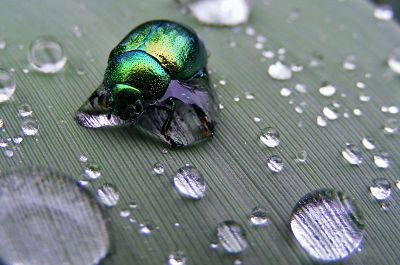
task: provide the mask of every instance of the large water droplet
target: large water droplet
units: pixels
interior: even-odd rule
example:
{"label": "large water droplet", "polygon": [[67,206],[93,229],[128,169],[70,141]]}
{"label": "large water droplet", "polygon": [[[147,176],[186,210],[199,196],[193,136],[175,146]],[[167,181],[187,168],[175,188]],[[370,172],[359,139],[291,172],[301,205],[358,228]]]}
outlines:
{"label": "large water droplet", "polygon": [[333,104],[327,106],[325,106],[322,111],[326,118],[330,120],[336,120],[339,116],[339,111],[337,107]]}
{"label": "large water droplet", "polygon": [[363,161],[361,154],[361,150],[360,147],[352,143],[346,143],[346,148],[342,150],[342,156],[352,165],[360,165]]}
{"label": "large water droplet", "polygon": [[375,8],[374,13],[374,17],[380,20],[385,20],[383,21],[391,20],[394,16],[394,12],[391,6],[389,5],[383,4],[385,5],[379,5]]}
{"label": "large water droplet", "polygon": [[228,220],[218,224],[216,230],[216,234],[220,244],[225,251],[230,254],[239,254],[244,251],[247,247],[247,242],[245,236],[244,230],[243,230],[242,226],[234,221]]}
{"label": "large water droplet", "polygon": [[398,47],[394,49],[391,54],[387,61],[388,66],[389,66],[394,73],[399,74],[400,74],[400,47]]}
{"label": "large water droplet", "polygon": [[179,250],[172,252],[168,257],[168,265],[186,265],[187,259],[187,258],[184,252],[180,250]]}
{"label": "large water droplet", "polygon": [[268,216],[267,211],[265,208],[257,207],[253,209],[250,215],[250,221],[253,226],[264,226],[268,224]]}
{"label": "large water droplet", "polygon": [[366,136],[361,139],[362,145],[363,145],[365,149],[370,150],[376,149],[375,148],[375,141],[372,137],[368,136]]}
{"label": "large water droplet", "polygon": [[336,87],[330,84],[326,83],[324,83],[319,89],[319,93],[324,96],[328,97],[333,96],[336,92]]}
{"label": "large water droplet", "polygon": [[0,69],[0,103],[9,100],[14,93],[16,88],[16,82],[13,74],[9,71],[4,69]]}
{"label": "large water droplet", "polygon": [[0,216],[0,258],[4,264],[69,264],[82,265],[97,264],[106,256],[109,246],[109,237],[106,223],[99,207],[89,195],[76,185],[72,179],[54,172],[32,168],[12,172],[0,177],[0,204],[3,205]]}
{"label": "large water droplet", "polygon": [[100,168],[96,163],[88,163],[84,168],[82,174],[85,178],[92,180],[98,179],[101,175]]}
{"label": "large water droplet", "polygon": [[245,23],[250,15],[251,7],[248,0],[185,0],[187,1],[180,0],[180,2],[185,3],[192,14],[199,22],[210,25],[229,26],[233,26]]}
{"label": "large water droplet", "polygon": [[67,59],[62,46],[54,37],[46,36],[45,37],[41,37],[33,41],[30,46],[28,56],[28,60],[31,66],[36,70],[45,73],[55,73],[60,71],[66,63]]}
{"label": "large water droplet", "polygon": [[280,135],[278,131],[274,128],[270,127],[267,127],[263,129],[260,134],[259,137],[260,142],[264,145],[271,148],[274,148],[278,146],[280,142]]}
{"label": "large water droplet", "polygon": [[281,157],[276,155],[273,155],[268,158],[266,163],[268,167],[272,172],[277,173],[281,172],[283,170],[284,166],[283,161]]}
{"label": "large water droplet", "polygon": [[176,174],[173,179],[173,184],[176,190],[182,197],[195,200],[201,199],[205,194],[207,186],[203,178],[198,170],[194,167],[189,165],[185,165],[184,167],[180,168]]}
{"label": "large water droplet", "polygon": [[387,179],[383,178],[379,178],[374,180],[373,181],[373,182],[369,188],[371,195],[378,201],[384,201],[390,198],[391,194],[391,185],[389,181]]}
{"label": "large water droplet", "polygon": [[292,75],[292,71],[290,67],[280,61],[278,61],[273,64],[270,65],[268,69],[268,73],[273,79],[280,80],[287,80],[291,79]]}
{"label": "large water droplet", "polygon": [[39,128],[39,124],[37,119],[33,118],[27,118],[22,121],[20,127],[21,129],[21,133],[27,136],[32,136],[37,134]]}
{"label": "large water droplet", "polygon": [[347,258],[356,252],[362,244],[364,223],[363,217],[359,208],[352,199],[344,193],[331,190],[318,190],[308,194],[301,198],[294,208],[290,220],[290,226],[293,233],[294,237],[302,248],[313,258],[325,262],[336,262]]}
{"label": "large water droplet", "polygon": [[114,207],[118,202],[120,197],[119,193],[114,186],[115,185],[110,184],[106,183],[108,184],[105,184],[98,189],[96,193],[97,198],[100,203],[107,207]]}
{"label": "large water droplet", "polygon": [[375,154],[374,153],[373,160],[374,162],[377,167],[382,168],[388,168],[390,166],[390,162],[391,162],[389,158],[389,154],[385,152],[380,152]]}

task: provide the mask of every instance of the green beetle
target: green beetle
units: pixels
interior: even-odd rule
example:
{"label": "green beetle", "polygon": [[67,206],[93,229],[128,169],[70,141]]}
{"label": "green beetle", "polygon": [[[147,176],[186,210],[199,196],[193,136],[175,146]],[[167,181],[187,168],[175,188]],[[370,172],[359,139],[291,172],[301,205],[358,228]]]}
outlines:
{"label": "green beetle", "polygon": [[[168,139],[167,133],[171,123],[176,105],[171,98],[165,101],[169,107],[156,105],[157,101],[162,98],[173,79],[184,83],[197,78],[206,78],[207,53],[203,43],[192,29],[171,21],[157,20],[147,22],[133,29],[110,53],[103,81],[104,86],[106,90],[105,99],[110,110],[109,117],[113,114],[124,120],[129,120],[134,124],[137,118],[149,108],[162,108],[169,112],[168,117],[161,129],[161,133]],[[100,96],[93,94],[90,100]]]}

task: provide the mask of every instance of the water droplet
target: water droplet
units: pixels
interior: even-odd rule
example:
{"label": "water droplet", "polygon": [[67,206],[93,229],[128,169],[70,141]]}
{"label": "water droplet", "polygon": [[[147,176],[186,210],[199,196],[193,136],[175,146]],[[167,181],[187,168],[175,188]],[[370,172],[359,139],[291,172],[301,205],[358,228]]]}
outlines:
{"label": "water droplet", "polygon": [[370,101],[371,97],[368,95],[364,93],[360,93],[359,98],[359,100],[363,102],[367,102]]}
{"label": "water droplet", "polygon": [[24,117],[31,116],[33,111],[32,110],[30,105],[25,103],[18,106],[18,114],[20,117]]}
{"label": "water droplet", "polygon": [[78,25],[74,25],[72,28],[72,32],[75,37],[78,38],[82,37],[82,33]]}
{"label": "water droplet", "polygon": [[233,260],[233,265],[242,265],[243,263],[241,259],[239,258],[235,258],[234,262]]}
{"label": "water droplet", "polygon": [[279,145],[280,141],[280,135],[278,131],[274,128],[270,127],[266,127],[266,128],[262,130],[259,136],[259,141],[260,139],[261,143],[268,147],[273,148],[277,147]]}
{"label": "water droplet", "polygon": [[397,132],[399,125],[398,120],[393,118],[389,119],[387,119],[384,124],[384,131],[389,134],[393,134],[393,133]]}
{"label": "water droplet", "polygon": [[275,57],[273,56],[275,56],[273,51],[267,50],[269,51],[264,51],[262,52],[262,56],[268,59],[271,59]]}
{"label": "water droplet", "polygon": [[307,158],[307,156],[308,156],[306,151],[305,150],[301,150],[297,152],[296,155],[295,162],[302,163],[306,162]]}
{"label": "water droplet", "polygon": [[212,242],[212,244],[211,242],[209,248],[213,250],[218,249],[219,246],[218,243],[216,243]]}
{"label": "water droplet", "polygon": [[398,47],[394,49],[391,54],[387,61],[387,63],[390,68],[394,73],[399,74],[400,74],[400,47]]}
{"label": "water droplet", "polygon": [[67,58],[64,53],[62,45],[53,37],[48,36],[39,38],[33,41],[30,46],[28,56],[28,60],[31,66],[36,70],[45,73],[55,73],[60,71],[64,66],[66,64]]}
{"label": "water droplet", "polygon": [[288,66],[280,61],[278,61],[273,64],[270,65],[268,69],[268,73],[273,79],[280,80],[287,80],[291,79],[292,75],[292,71],[289,66]]}
{"label": "water droplet", "polygon": [[78,186],[73,179],[51,171],[34,168],[28,168],[8,173],[0,177],[0,189],[2,194],[0,198],[0,204],[8,206],[2,208],[0,215],[0,237],[7,240],[0,240],[0,258],[6,264],[74,264],[78,265],[98,264],[106,256],[110,244],[110,240],[106,222],[100,209],[88,193]]}
{"label": "water droplet", "polygon": [[380,107],[381,112],[385,113],[388,112],[388,107],[386,106],[381,106],[381,109]]}
{"label": "water droplet", "polygon": [[30,72],[29,69],[25,68],[23,68],[22,71],[24,74],[28,74]]}
{"label": "water droplet", "polygon": [[142,235],[147,236],[151,235],[152,231],[154,230],[152,225],[148,224],[140,224],[139,227],[139,233]]}
{"label": "water droplet", "polygon": [[207,186],[203,178],[198,170],[194,167],[187,164],[183,167],[179,169],[173,179],[173,184],[176,190],[182,197],[195,200],[201,199],[205,194]]}
{"label": "water droplet", "polygon": [[90,180],[94,180],[99,178],[101,176],[100,167],[95,163],[88,163],[83,170],[82,175],[86,178]]}
{"label": "water droplet", "polygon": [[256,33],[256,31],[253,27],[250,26],[246,27],[245,32],[245,33],[250,36],[254,36]]}
{"label": "water droplet", "polygon": [[235,96],[234,99],[235,102],[239,102],[240,100],[241,99],[237,96]]}
{"label": "water droplet", "polygon": [[382,4],[384,5],[379,5],[375,8],[374,13],[374,17],[380,20],[387,21],[387,20],[391,20],[394,16],[394,12],[391,6],[390,5]]}
{"label": "water droplet", "polygon": [[373,160],[375,165],[380,168],[387,168],[389,167],[391,162],[389,158],[389,154],[385,152],[380,152],[375,154],[374,153]]}
{"label": "water droplet", "polygon": [[220,110],[224,109],[224,105],[221,103],[219,103],[219,106],[218,106]]}
{"label": "water droplet", "polygon": [[262,50],[264,48],[264,44],[262,43],[257,42],[256,44],[255,42],[254,48],[258,50]]}
{"label": "water droplet", "polygon": [[246,240],[244,231],[241,225],[234,221],[228,220],[218,224],[216,229],[216,233],[219,243],[225,251],[230,254],[237,254],[241,253],[246,249],[248,244]]}
{"label": "water droplet", "polygon": [[223,86],[225,86],[227,83],[227,81],[225,80],[219,80],[219,84]]}
{"label": "water droplet", "polygon": [[103,205],[107,207],[113,207],[118,203],[120,195],[118,193],[113,185],[108,183],[106,184],[105,184],[98,189],[97,190],[96,195],[99,202]]}
{"label": "water droplet", "polygon": [[7,48],[6,47],[6,42],[0,35],[0,50]]}
{"label": "water droplet", "polygon": [[79,162],[81,163],[85,163],[89,160],[88,159],[85,155],[81,154],[79,157]]}
{"label": "water droplet", "polygon": [[296,106],[295,109],[296,112],[300,114],[304,112],[303,108],[299,107],[301,106]]}
{"label": "water droplet", "polygon": [[355,56],[351,55],[349,56],[347,56],[344,61],[342,65],[343,69],[348,71],[352,71],[356,69],[357,68],[356,63],[355,65],[356,60]]}
{"label": "water droplet", "polygon": [[[3,128],[4,124],[3,120],[1,118],[0,121],[0,129],[1,129]],[[0,130],[0,131],[1,131],[1,130]]]}
{"label": "water droplet", "polygon": [[20,126],[21,130],[21,133],[26,136],[32,136],[37,134],[38,133],[39,125],[38,120],[34,118],[27,118],[22,121]]}
{"label": "water droplet", "polygon": [[18,145],[19,144],[23,141],[23,138],[20,136],[14,136],[12,140],[14,144]]}
{"label": "water droplet", "polygon": [[357,88],[364,89],[366,87],[365,83],[361,82],[357,82],[356,84]]}
{"label": "water droplet", "polygon": [[361,151],[360,147],[352,143],[346,143],[346,148],[342,150],[342,156],[352,165],[360,165],[363,161],[362,157],[361,156]]}
{"label": "water droplet", "polygon": [[295,90],[299,92],[300,93],[307,93],[307,86],[305,84],[297,83],[295,86]]}
{"label": "water droplet", "polygon": [[327,97],[333,96],[336,92],[336,87],[330,84],[326,83],[324,83],[319,89],[320,94]]}
{"label": "water droplet", "polygon": [[261,118],[257,117],[255,117],[253,118],[254,122],[258,122],[257,123],[261,121]]}
{"label": "water droplet", "polygon": [[326,127],[327,125],[327,119],[323,116],[317,116],[317,125],[321,127]]}
{"label": "water droplet", "polygon": [[265,208],[257,207],[253,209],[250,215],[250,221],[253,226],[263,226],[267,225],[269,221],[267,213],[267,211]]}
{"label": "water droplet", "polygon": [[322,111],[326,118],[330,120],[335,120],[339,118],[339,109],[332,104],[331,105],[325,106]]}
{"label": "water droplet", "polygon": [[290,96],[292,92],[292,90],[288,88],[282,88],[280,91],[281,96],[286,97]]}
{"label": "water droplet", "polygon": [[163,164],[159,162],[158,162],[154,164],[153,167],[153,172],[154,174],[159,176],[164,175],[164,171],[165,171]]}
{"label": "water droplet", "polygon": [[16,88],[16,83],[14,75],[9,71],[4,69],[0,69],[0,103],[3,102],[8,101],[14,93]]}
{"label": "water droplet", "polygon": [[123,218],[128,218],[130,215],[131,214],[129,210],[121,210],[120,213],[120,217]]}
{"label": "water droplet", "polygon": [[196,1],[180,1],[183,2],[187,2],[187,6],[193,16],[200,22],[204,24],[212,25],[225,26],[234,26],[245,23],[248,19],[250,14],[251,8],[250,3],[246,0],[198,0]]}
{"label": "water droplet", "polygon": [[187,259],[187,258],[184,252],[180,250],[179,250],[172,252],[168,257],[168,265],[186,265]]}
{"label": "water droplet", "polygon": [[10,149],[6,149],[8,150],[4,150],[3,153],[5,156],[10,158],[14,156],[14,151]]}
{"label": "water droplet", "polygon": [[372,137],[368,136],[366,136],[361,139],[362,145],[363,145],[365,149],[370,150],[376,149],[375,148],[375,141]]}
{"label": "water droplet", "polygon": [[387,179],[383,178],[380,178],[373,180],[373,182],[369,188],[369,190],[372,196],[378,201],[384,201],[389,199],[391,195],[391,185],[389,181]]}
{"label": "water droplet", "polygon": [[267,165],[270,170],[275,173],[278,173],[282,171],[284,167],[283,161],[281,157],[276,155],[271,155],[267,160]]}
{"label": "water droplet", "polygon": [[348,258],[357,251],[362,243],[363,237],[364,219],[360,209],[356,203],[347,195],[341,192],[330,190],[318,190],[308,194],[301,198],[294,208],[290,220],[290,226],[294,237],[302,248],[314,259],[325,262],[336,262]]}
{"label": "water droplet", "polygon": [[363,114],[361,110],[357,108],[353,109],[353,114],[356,116],[362,116]]}
{"label": "water droplet", "polygon": [[292,72],[299,72],[303,71],[304,67],[302,65],[298,64],[291,64],[291,68]]}

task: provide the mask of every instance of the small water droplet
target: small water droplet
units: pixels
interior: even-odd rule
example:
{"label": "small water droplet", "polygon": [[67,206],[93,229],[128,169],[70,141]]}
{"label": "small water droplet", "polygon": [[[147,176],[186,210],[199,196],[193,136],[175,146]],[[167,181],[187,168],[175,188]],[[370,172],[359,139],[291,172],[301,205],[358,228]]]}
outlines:
{"label": "small water droplet", "polygon": [[295,112],[299,113],[300,114],[304,112],[303,108],[300,106],[296,106],[295,108]]}
{"label": "small water droplet", "polygon": [[336,92],[336,87],[330,84],[326,83],[324,83],[319,89],[319,93],[324,96],[328,97],[333,96]]}
{"label": "small water droplet", "polygon": [[295,90],[299,92],[300,93],[307,93],[307,86],[305,84],[297,83],[295,86]]}
{"label": "small water droplet", "polygon": [[390,68],[394,73],[399,74],[400,74],[400,47],[396,47],[391,53],[389,59],[388,57],[387,63]]}
{"label": "small water droplet", "polygon": [[305,150],[301,150],[296,153],[295,162],[301,163],[305,163],[307,161],[307,157],[308,155],[306,151]]}
{"label": "small water droplet", "polygon": [[64,66],[66,64],[67,58],[64,53],[63,46],[53,37],[47,36],[36,39],[32,42],[30,46],[28,56],[28,60],[31,66],[36,70],[40,72],[47,73],[55,73],[60,71]]}
{"label": "small water droplet", "polygon": [[0,128],[1,130],[0,131],[4,130],[3,129],[4,123],[2,119],[0,119]]}
{"label": "small water droplet", "polygon": [[309,62],[309,66],[313,68],[316,68],[321,66],[323,57],[321,54],[315,53],[314,53],[311,58]]}
{"label": "small water droplet", "polygon": [[94,180],[98,179],[101,175],[100,168],[96,163],[88,163],[83,170],[82,175],[86,178],[90,180]]}
{"label": "small water droplet", "polygon": [[258,50],[262,50],[264,48],[264,44],[262,43],[257,42],[256,44],[255,42],[254,48]]}
{"label": "small water droplet", "polygon": [[0,50],[7,48],[6,47],[6,42],[0,35]]}
{"label": "small water droplet", "polygon": [[245,94],[245,98],[249,100],[254,100],[255,98],[254,94],[250,92],[246,92]]}
{"label": "small water droplet", "polygon": [[317,116],[317,125],[321,127],[326,127],[327,125],[327,119],[323,116],[319,116],[321,115]]}
{"label": "small water droplet", "polygon": [[72,28],[72,32],[75,37],[78,38],[82,37],[82,33],[78,25],[74,25]]}
{"label": "small water droplet", "polygon": [[388,113],[392,114],[396,114],[399,113],[399,108],[396,106],[389,106],[388,109]]}
{"label": "small water droplet", "polygon": [[359,82],[356,83],[357,88],[364,89],[366,87],[365,83],[359,81]]}
{"label": "small water droplet", "polygon": [[257,117],[255,117],[253,118],[254,122],[258,122],[257,123],[261,121],[261,118]]}
{"label": "small water droplet", "polygon": [[234,221],[228,220],[218,224],[216,230],[216,234],[219,241],[219,245],[221,245],[225,252],[231,254],[240,254],[246,249],[248,244],[246,240],[244,231],[241,225]]}
{"label": "small water droplet", "polygon": [[[223,0],[209,1],[211,0],[188,1],[180,1],[185,4],[189,10],[191,14],[200,22],[207,25],[228,26],[234,26],[245,23],[248,19],[250,14],[251,8],[249,1],[245,0],[228,0],[230,1]],[[253,36],[255,33],[255,29],[254,31]]]}
{"label": "small water droplet", "polygon": [[78,75],[84,75],[85,73],[85,72],[84,68],[77,68],[76,71]]}
{"label": "small water droplet", "polygon": [[265,127],[261,132],[259,136],[259,139],[263,145],[268,146],[266,147],[274,148],[278,146],[280,142],[280,135],[278,131],[274,128],[270,127]]}
{"label": "small water droplet", "polygon": [[184,252],[180,250],[179,250],[172,252],[168,257],[168,265],[186,265],[187,259],[187,258]]}
{"label": "small water droplet", "polygon": [[14,136],[12,140],[14,144],[18,145],[19,144],[23,141],[23,138],[20,136]]}
{"label": "small water droplet", "polygon": [[123,218],[128,218],[130,215],[131,214],[129,210],[123,209],[125,210],[121,210],[120,213],[120,217]]}
{"label": "small water droplet", "polygon": [[380,20],[387,21],[387,20],[391,20],[394,16],[394,12],[391,6],[386,4],[381,4],[376,7],[374,11],[374,17]]}
{"label": "small water droplet", "polygon": [[357,108],[353,109],[353,114],[356,116],[362,116],[363,114],[361,110]]}
{"label": "small water droplet", "polygon": [[194,167],[189,165],[185,165],[184,167],[180,168],[176,174],[173,179],[173,184],[177,192],[183,197],[189,199],[198,200],[202,198],[205,194],[207,186],[203,178],[198,170]]}
{"label": "small water droplet", "polygon": [[219,246],[218,243],[216,243],[212,242],[211,244],[210,242],[209,248],[213,250],[218,249]]}
{"label": "small water droplet", "polygon": [[224,105],[221,103],[219,103],[219,106],[218,106],[220,110],[224,109]]}
{"label": "small water droplet", "polygon": [[389,158],[389,154],[385,152],[380,152],[375,154],[374,153],[373,160],[375,165],[380,168],[387,168],[389,167],[391,162]]}
{"label": "small water droplet", "polygon": [[363,102],[367,102],[370,101],[371,97],[368,95],[364,93],[360,93],[359,98],[359,100]]}
{"label": "small water droplet", "polygon": [[8,142],[7,137],[3,137],[1,138],[0,139],[0,148],[4,148],[8,146]]}
{"label": "small water droplet", "polygon": [[330,190],[318,190],[308,194],[301,198],[294,208],[290,218],[290,227],[294,237],[305,252],[315,259],[324,262],[336,262],[348,258],[357,251],[362,243],[363,237],[364,219],[361,211],[357,204],[347,195],[341,192]]}
{"label": "small water droplet", "polygon": [[33,112],[31,106],[28,104],[25,103],[18,106],[18,114],[20,117],[24,117],[31,116]]}
{"label": "small water droplet", "polygon": [[4,69],[0,69],[0,103],[3,102],[8,101],[14,93],[16,88],[16,83],[14,75],[9,71]]}
{"label": "small water droplet", "polygon": [[220,80],[219,83],[220,85],[225,86],[227,83],[227,81],[225,80]]}
{"label": "small water droplet", "polygon": [[290,65],[292,72],[299,72],[303,71],[304,68],[303,65],[297,64],[291,64],[291,67]]}
{"label": "small water droplet", "polygon": [[242,265],[243,263],[241,259],[242,258],[235,258],[234,262],[233,260],[233,265]]}
{"label": "small water droplet", "polygon": [[3,151],[3,153],[5,156],[10,158],[14,156],[14,151],[10,149],[7,149]]}
{"label": "small water droplet", "polygon": [[344,70],[351,71],[355,70],[357,68],[356,64],[356,60],[355,56],[351,55],[349,56],[347,56],[344,61],[342,65],[342,67]]}
{"label": "small water droplet", "polygon": [[265,226],[267,225],[269,221],[266,209],[261,207],[257,207],[253,209],[250,215],[250,221],[253,226]]}
{"label": "small water droplet", "polygon": [[138,208],[138,203],[134,201],[133,201],[129,204],[129,208],[136,209]]}
{"label": "small water droplet", "polygon": [[85,155],[81,154],[79,157],[79,162],[81,163],[85,163],[89,160],[88,159]]}
{"label": "small water droplet", "polygon": [[139,227],[139,233],[142,235],[147,236],[151,235],[151,234],[154,229],[152,225],[148,224],[140,224]]}
{"label": "small water droplet", "polygon": [[22,121],[20,126],[21,130],[21,133],[26,136],[32,136],[38,134],[39,124],[37,119],[28,117]]}
{"label": "small water droplet", "polygon": [[370,150],[376,149],[375,148],[375,141],[372,137],[368,136],[366,136],[361,139],[361,142],[365,149]]}
{"label": "small water droplet", "polygon": [[393,134],[397,131],[399,127],[399,123],[397,119],[391,118],[392,119],[387,119],[384,124],[384,131],[389,134]]}
{"label": "small water droplet", "polygon": [[330,105],[324,107],[322,111],[326,118],[330,120],[335,120],[339,118],[339,113],[338,106],[337,108],[334,104],[330,104]]}
{"label": "small water droplet", "polygon": [[283,161],[281,157],[276,155],[273,155],[268,158],[266,163],[269,169],[274,173],[278,173],[282,171],[284,167]]}
{"label": "small water droplet", "polygon": [[153,167],[153,172],[154,174],[159,176],[164,175],[164,171],[165,171],[163,164],[159,162],[158,162],[154,164]]}
{"label": "small water droplet", "polygon": [[274,57],[275,55],[273,51],[269,50],[265,51],[263,51],[262,54],[263,57],[269,59],[275,58]]}
{"label": "small water droplet", "polygon": [[292,71],[289,66],[285,64],[280,61],[278,61],[273,64],[270,65],[268,69],[268,73],[273,79],[280,80],[287,80],[291,79],[292,75]]}
{"label": "small water droplet", "polygon": [[391,195],[391,185],[389,181],[387,179],[383,178],[379,178],[374,180],[369,188],[369,190],[372,196],[378,201],[384,201],[389,199]]}
{"label": "small water droplet", "polygon": [[352,165],[360,165],[363,161],[363,160],[361,156],[361,148],[355,144],[351,143],[346,143],[346,148],[342,150],[342,156]]}
{"label": "small water droplet", "polygon": [[290,96],[292,92],[292,90],[288,88],[282,88],[280,91],[281,96],[286,97]]}
{"label": "small water droplet", "polygon": [[105,184],[98,189],[97,190],[96,195],[99,202],[103,205],[107,207],[113,207],[118,204],[119,198],[120,196],[118,192],[115,188],[114,185],[110,184],[106,183],[108,184]]}

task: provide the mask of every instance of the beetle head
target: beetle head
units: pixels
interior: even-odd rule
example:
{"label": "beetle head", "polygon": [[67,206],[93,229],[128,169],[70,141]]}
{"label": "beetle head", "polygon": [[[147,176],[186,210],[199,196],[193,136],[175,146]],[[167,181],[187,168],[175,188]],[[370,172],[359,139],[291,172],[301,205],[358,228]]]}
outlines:
{"label": "beetle head", "polygon": [[143,97],[141,93],[138,89],[133,87],[126,84],[117,84],[112,87],[110,91],[110,95],[108,103],[111,110],[113,114],[124,120],[131,120],[134,122],[137,117],[143,112],[143,108],[142,101]]}

